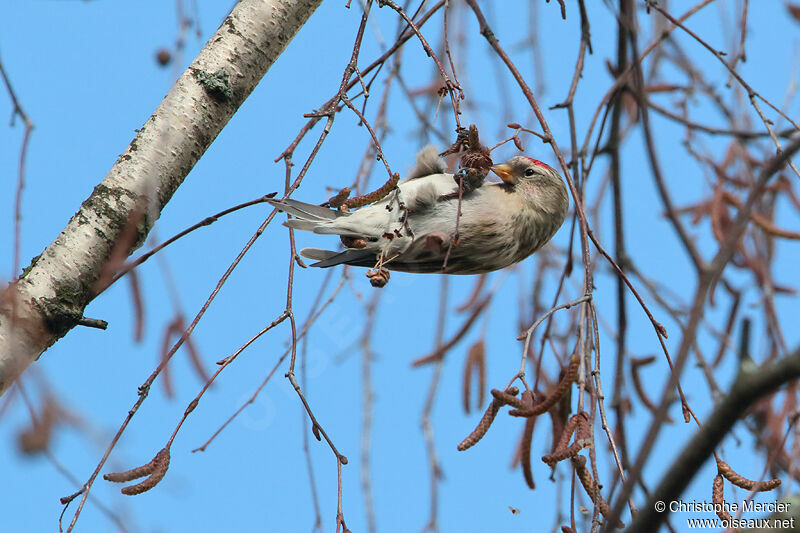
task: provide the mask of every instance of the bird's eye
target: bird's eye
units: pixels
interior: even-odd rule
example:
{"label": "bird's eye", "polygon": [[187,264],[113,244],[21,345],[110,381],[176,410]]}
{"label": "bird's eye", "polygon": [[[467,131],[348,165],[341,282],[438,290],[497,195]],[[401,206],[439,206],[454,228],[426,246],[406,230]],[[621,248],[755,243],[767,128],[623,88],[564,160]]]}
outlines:
{"label": "bird's eye", "polygon": [[530,177],[534,175],[535,173],[534,169],[530,168],[529,168],[525,170],[524,174],[526,177]]}

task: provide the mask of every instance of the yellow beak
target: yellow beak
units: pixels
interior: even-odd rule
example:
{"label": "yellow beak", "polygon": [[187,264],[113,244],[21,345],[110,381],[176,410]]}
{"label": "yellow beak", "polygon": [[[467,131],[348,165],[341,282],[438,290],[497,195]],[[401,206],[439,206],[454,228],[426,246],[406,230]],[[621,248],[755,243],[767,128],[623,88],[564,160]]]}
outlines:
{"label": "yellow beak", "polygon": [[489,168],[506,183],[511,184],[515,184],[518,180],[513,176],[511,166],[503,162],[502,164],[495,165]]}

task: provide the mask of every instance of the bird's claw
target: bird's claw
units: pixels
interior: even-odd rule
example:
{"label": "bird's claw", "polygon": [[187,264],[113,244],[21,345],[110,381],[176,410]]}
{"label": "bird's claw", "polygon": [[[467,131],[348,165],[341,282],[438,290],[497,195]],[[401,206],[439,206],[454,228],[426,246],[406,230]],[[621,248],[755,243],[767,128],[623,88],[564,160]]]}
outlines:
{"label": "bird's claw", "polygon": [[486,174],[478,169],[467,167],[460,167],[453,176],[456,183],[461,185],[462,191],[463,194],[467,194],[482,186]]}

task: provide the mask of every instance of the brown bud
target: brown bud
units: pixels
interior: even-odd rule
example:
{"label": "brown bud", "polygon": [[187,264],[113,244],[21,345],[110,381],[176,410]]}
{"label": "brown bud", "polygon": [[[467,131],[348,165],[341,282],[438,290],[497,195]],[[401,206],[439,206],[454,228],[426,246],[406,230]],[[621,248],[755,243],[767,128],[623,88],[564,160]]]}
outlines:
{"label": "brown bud", "polygon": [[156,56],[156,60],[159,66],[164,67],[168,65],[171,61],[172,57],[171,58],[171,53],[167,48],[162,48],[157,51]]}
{"label": "brown bud", "polygon": [[366,247],[366,240],[362,238],[359,238],[347,236],[340,236],[340,240],[345,247],[353,249],[361,249]]}
{"label": "brown bud", "polygon": [[162,480],[166,473],[170,462],[170,449],[165,447],[157,453],[155,457],[148,463],[139,467],[124,472],[116,473],[110,473],[103,476],[105,480],[115,482],[125,482],[145,476],[150,476],[138,484],[122,488],[121,492],[126,495],[136,495],[147,491],[153,488]]}
{"label": "brown bud", "polygon": [[[577,455],[571,458],[575,472],[586,492],[593,501],[602,515],[607,518],[612,514],[612,510],[601,495],[597,485],[594,480],[591,473],[586,465],[586,460],[583,456]],[[618,520],[614,527],[624,527],[624,524]]]}
{"label": "brown bud", "polygon": [[469,415],[470,411],[471,388],[473,372],[477,373],[479,390],[477,401],[478,406],[484,403],[485,382],[485,344],[482,338],[470,347],[464,366],[463,381],[463,404],[465,412]]}
{"label": "brown bud", "polygon": [[369,279],[372,286],[377,288],[381,288],[385,286],[389,281],[390,275],[389,271],[383,268],[377,269],[371,269],[367,271],[366,275]]}
{"label": "brown bud", "polygon": [[399,180],[399,174],[395,173],[388,179],[386,183],[376,190],[370,193],[360,196],[350,198],[343,203],[341,207],[347,207],[348,209],[361,207],[378,201],[387,196],[390,192],[396,188]]}
{"label": "brown bud", "polygon": [[[520,463],[524,478],[528,487],[532,490],[536,489],[532,471],[531,462],[531,453],[532,439],[534,427],[536,421],[536,417],[531,417],[526,420],[523,431],[523,435],[520,447]],[[533,405],[535,399],[532,391],[527,390],[522,393],[522,401],[527,405]]]}
{"label": "brown bud", "polygon": [[730,482],[735,485],[746,490],[763,492],[772,490],[781,485],[781,480],[776,478],[771,480],[763,481],[757,481],[748,479],[734,471],[730,465],[721,459],[717,459],[718,473]]}
{"label": "brown bud", "polygon": [[323,205],[334,208],[338,208],[342,206],[349,197],[351,190],[349,187],[344,187],[346,188],[341,189],[337,194],[327,200]]}
{"label": "brown bud", "polygon": [[[479,423],[473,432],[457,446],[458,451],[463,451],[473,446],[479,442],[487,432],[493,421],[500,409],[505,403],[504,398],[496,394],[493,400],[487,409]],[[519,392],[518,387],[509,387],[504,391],[505,395],[516,396]]]}
{"label": "brown bud", "polygon": [[718,509],[716,513],[721,520],[731,520],[731,515],[725,510],[724,501],[724,495],[723,491],[724,487],[724,482],[721,474],[717,474],[713,482],[712,489],[712,502],[716,505]]}

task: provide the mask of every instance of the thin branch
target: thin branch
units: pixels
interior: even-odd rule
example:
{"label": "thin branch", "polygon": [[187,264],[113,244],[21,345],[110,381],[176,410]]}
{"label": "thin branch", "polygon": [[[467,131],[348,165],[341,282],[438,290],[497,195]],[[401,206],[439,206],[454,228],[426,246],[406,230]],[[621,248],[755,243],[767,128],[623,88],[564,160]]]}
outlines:
{"label": "thin branch", "polygon": [[16,116],[20,117],[24,123],[25,129],[20,150],[17,183],[14,204],[14,237],[12,270],[10,279],[14,279],[18,276],[20,263],[22,194],[25,182],[25,170],[27,150],[34,125],[32,121],[22,106],[12,86],[1,59],[0,60],[0,73],[13,106],[12,115],[12,125]]}
{"label": "thin branch", "polygon": [[656,512],[656,502],[669,502],[679,500],[684,489],[741,416],[743,412],[759,398],[800,377],[800,350],[777,362],[757,369],[741,370],[729,393],[708,418],[671,466],[660,483],[651,493],[647,502],[636,515],[627,533],[644,533],[656,531],[668,514]]}
{"label": "thin branch", "polygon": [[259,198],[232,207],[219,212],[206,218],[173,236],[147,252],[143,254],[133,261],[127,264],[115,274],[110,284],[112,284],[132,270],[148,260],[148,259],[179,239],[198,229],[212,224],[224,216],[244,208],[259,204],[264,203],[269,199],[274,197],[277,193],[270,193]]}

